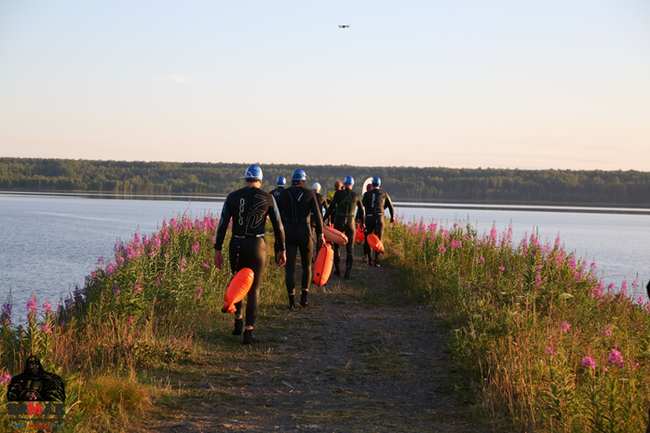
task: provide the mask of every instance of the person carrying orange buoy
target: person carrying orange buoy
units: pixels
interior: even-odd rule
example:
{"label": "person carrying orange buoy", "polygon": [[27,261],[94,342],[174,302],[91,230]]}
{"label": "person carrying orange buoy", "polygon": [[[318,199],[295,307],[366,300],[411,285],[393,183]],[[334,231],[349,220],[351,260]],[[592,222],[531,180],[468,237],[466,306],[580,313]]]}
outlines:
{"label": "person carrying orange buoy", "polygon": [[[328,202],[326,198],[320,194],[321,188],[320,183],[316,182],[312,185],[312,191],[314,192],[318,206],[321,219],[325,211],[327,210]],[[314,255],[315,257],[318,253],[321,243],[319,243],[317,238],[315,229],[316,225],[316,218],[314,214],[310,215],[311,229],[311,234],[314,241]],[[323,219],[323,225],[325,222]]]}
{"label": "person carrying orange buoy", "polygon": [[295,280],[294,276],[298,250],[300,254],[302,267],[302,288],[300,305],[304,307],[309,305],[308,294],[311,278],[311,269],[313,249],[312,243],[310,221],[313,215],[317,237],[319,244],[325,241],[323,234],[323,225],[319,207],[314,192],[305,187],[306,175],[302,169],[296,169],[291,177],[292,185],[281,193],[278,200],[278,205],[286,235],[286,244],[287,256],[285,281],[289,299],[289,309],[296,308],[295,299]]}
{"label": "person carrying orange buoy", "polygon": [[[366,234],[365,230],[360,230],[358,222],[357,221],[357,231],[355,241],[358,243],[365,243]],[[366,190],[361,196],[362,204],[364,199],[366,192],[371,191],[373,187],[371,182],[366,185]],[[362,259],[366,264],[369,260],[369,255],[365,251],[364,247],[364,255]],[[368,212],[366,208],[366,213]],[[358,216],[356,220],[358,221]]]}
{"label": "person carrying orange buoy", "polygon": [[384,212],[387,208],[390,213],[390,223],[394,222],[394,209],[389,195],[384,191],[380,189],[381,181],[379,177],[372,178],[372,185],[373,189],[365,193],[363,199],[363,204],[366,211],[366,238],[364,242],[364,252],[368,257],[368,265],[379,267],[379,252],[374,251],[374,261],[371,257],[371,249],[368,243],[367,235],[374,233],[381,241],[383,236],[384,226]]}
{"label": "person carrying orange buoy", "polygon": [[244,344],[249,344],[259,342],[252,334],[258,308],[260,288],[266,264],[266,250],[265,232],[267,215],[272,224],[275,237],[276,257],[276,263],[282,267],[286,262],[285,237],[276,202],[272,195],[260,189],[263,176],[262,169],[258,165],[254,164],[249,166],[244,175],[246,186],[229,194],[223,206],[216,234],[214,264],[219,270],[223,267],[224,259],[221,251],[229,224],[232,218],[232,235],[229,247],[229,255],[231,271],[235,274],[241,269],[249,268],[253,271],[254,277],[251,287],[247,295],[245,329],[242,314],[243,300],[236,303],[234,336],[244,334],[243,340]]}
{"label": "person carrying orange buoy", "polygon": [[[354,215],[355,207],[358,209],[357,218],[360,222],[361,229],[364,229],[365,219],[365,212],[359,195],[351,189],[354,184],[354,180],[352,176],[347,176],[344,181],[344,189],[336,191],[325,215],[326,218],[331,215],[335,215],[334,222],[335,229],[345,233],[348,239],[346,246],[347,257],[346,258],[346,263],[345,280],[349,279],[350,273],[353,263],[353,251],[355,239],[355,232],[356,228]],[[341,276],[340,269],[340,245],[334,244],[334,255],[335,275]]]}

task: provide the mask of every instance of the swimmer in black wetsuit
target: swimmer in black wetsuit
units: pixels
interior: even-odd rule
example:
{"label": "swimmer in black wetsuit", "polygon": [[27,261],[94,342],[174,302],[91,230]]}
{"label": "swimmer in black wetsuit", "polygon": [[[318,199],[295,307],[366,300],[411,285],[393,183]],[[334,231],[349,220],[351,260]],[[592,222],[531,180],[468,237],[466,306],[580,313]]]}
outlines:
{"label": "swimmer in black wetsuit", "polygon": [[[318,206],[321,219],[327,209],[328,203],[327,199],[320,194],[321,189],[321,185],[316,181],[312,186],[312,191],[314,192]],[[314,240],[315,253],[314,256],[317,255],[320,248],[321,243],[317,242],[315,227],[315,214],[310,215],[311,225],[311,233]],[[325,221],[322,222],[325,224]]]}
{"label": "swimmer in black wetsuit", "polygon": [[306,179],[306,175],[303,170],[299,169],[292,174],[292,186],[281,193],[278,201],[278,205],[286,235],[287,260],[286,265],[286,284],[289,300],[289,308],[295,308],[295,280],[294,276],[298,251],[300,251],[302,270],[302,288],[300,305],[304,307],[310,304],[307,299],[311,278],[312,248],[310,222],[312,214],[314,218],[315,228],[319,243],[325,242],[322,232],[322,220],[314,192],[304,187]]}
{"label": "swimmer in black wetsuit", "polygon": [[276,255],[276,262],[280,267],[286,263],[285,237],[275,200],[272,195],[260,189],[262,178],[262,169],[253,163],[245,172],[246,186],[228,195],[222,209],[216,235],[214,264],[218,269],[222,268],[224,260],[221,251],[228,226],[232,218],[232,235],[229,248],[229,254],[231,270],[234,274],[239,270],[246,267],[250,268],[254,274],[254,279],[247,296],[245,330],[242,313],[243,300],[235,304],[236,309],[235,318],[235,329],[232,335],[240,335],[244,333],[244,345],[258,342],[252,334],[259,302],[259,293],[266,262],[266,249],[265,232],[267,215],[272,224],[275,237]]}
{"label": "swimmer in black wetsuit", "polygon": [[277,178],[277,183],[276,181],[277,187],[269,192],[272,194],[277,202],[279,196],[281,192],[285,190],[286,181],[286,177],[281,176]]}
{"label": "swimmer in black wetsuit", "polygon": [[364,252],[368,257],[368,265],[379,267],[379,254],[376,250],[374,253],[374,260],[371,259],[371,255],[370,247],[367,240],[367,235],[374,233],[381,240],[383,236],[384,226],[384,210],[389,208],[390,216],[390,223],[394,222],[394,209],[389,195],[385,191],[380,190],[381,180],[378,176],[372,179],[372,185],[373,189],[365,193],[362,201],[366,212],[366,238],[364,241]]}
{"label": "swimmer in black wetsuit", "polygon": [[[364,230],[365,224],[365,212],[359,195],[351,189],[354,184],[353,176],[347,176],[344,181],[344,189],[336,191],[325,215],[326,218],[334,214],[334,229],[344,232],[348,239],[346,246],[346,263],[345,280],[349,279],[350,272],[353,264],[353,251],[356,230],[354,212],[356,207],[358,210],[357,217],[360,221],[360,228]],[[340,254],[338,245],[334,243],[334,255],[335,275],[340,276]]]}

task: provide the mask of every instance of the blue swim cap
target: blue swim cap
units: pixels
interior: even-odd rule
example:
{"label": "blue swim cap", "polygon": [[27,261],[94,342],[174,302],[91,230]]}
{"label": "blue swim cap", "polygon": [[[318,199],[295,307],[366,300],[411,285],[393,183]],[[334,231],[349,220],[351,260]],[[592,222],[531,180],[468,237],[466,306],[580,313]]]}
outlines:
{"label": "blue swim cap", "polygon": [[306,180],[307,178],[306,174],[305,173],[302,169],[299,169],[295,170],[292,176],[292,181],[297,181]]}
{"label": "blue swim cap", "polygon": [[352,176],[346,176],[344,180],[343,184],[347,186],[348,185],[354,185],[354,180]]}
{"label": "blue swim cap", "polygon": [[381,179],[378,177],[374,177],[372,180],[372,185],[375,186],[380,186],[381,184]]}
{"label": "blue swim cap", "polygon": [[247,179],[261,180],[263,179],[263,175],[262,170],[258,165],[255,164],[251,164],[247,169],[242,178]]}
{"label": "blue swim cap", "polygon": [[277,185],[280,186],[285,186],[286,184],[286,178],[282,176],[281,176],[277,178]]}

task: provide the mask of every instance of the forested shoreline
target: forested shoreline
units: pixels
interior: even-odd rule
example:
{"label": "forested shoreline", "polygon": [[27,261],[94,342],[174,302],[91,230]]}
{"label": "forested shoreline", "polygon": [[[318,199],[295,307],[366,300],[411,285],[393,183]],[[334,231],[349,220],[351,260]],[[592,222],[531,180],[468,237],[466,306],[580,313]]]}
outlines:
{"label": "forested shoreline", "polygon": [[[261,164],[264,171],[264,189],[271,190],[278,175],[289,178],[294,169],[303,168],[308,176],[308,183],[320,182],[325,192],[329,191],[336,180],[351,174],[359,184],[368,177],[379,176],[394,200],[436,202],[488,204],[574,205],[626,207],[650,207],[650,172],[632,171],[575,170],[466,169],[459,169],[439,167],[377,167],[317,165]],[[181,195],[185,194],[224,195],[241,186],[241,175],[248,164],[226,163],[194,163],[18,158],[0,158],[0,190],[9,191],[70,192],[95,192],[129,194]]]}

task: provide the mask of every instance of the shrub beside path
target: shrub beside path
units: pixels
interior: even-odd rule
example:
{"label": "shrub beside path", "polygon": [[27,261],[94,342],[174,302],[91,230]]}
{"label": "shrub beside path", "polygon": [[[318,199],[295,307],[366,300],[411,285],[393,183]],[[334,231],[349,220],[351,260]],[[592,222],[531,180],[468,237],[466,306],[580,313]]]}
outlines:
{"label": "shrub beside path", "polygon": [[206,364],[188,367],[169,376],[170,392],[156,402],[152,416],[138,422],[140,429],[165,433],[178,432],[249,431],[398,432],[479,432],[487,430],[472,423],[469,406],[457,401],[453,387],[463,379],[453,372],[451,356],[445,350],[447,330],[442,326],[430,307],[415,305],[406,298],[388,268],[370,268],[358,261],[349,280],[333,277],[325,288],[313,287],[308,308],[290,311],[280,306],[275,310],[270,309],[258,319],[256,335],[263,342],[252,346],[241,345],[241,337],[230,336],[230,328],[221,330],[214,336],[222,340],[219,349],[205,355]]}

